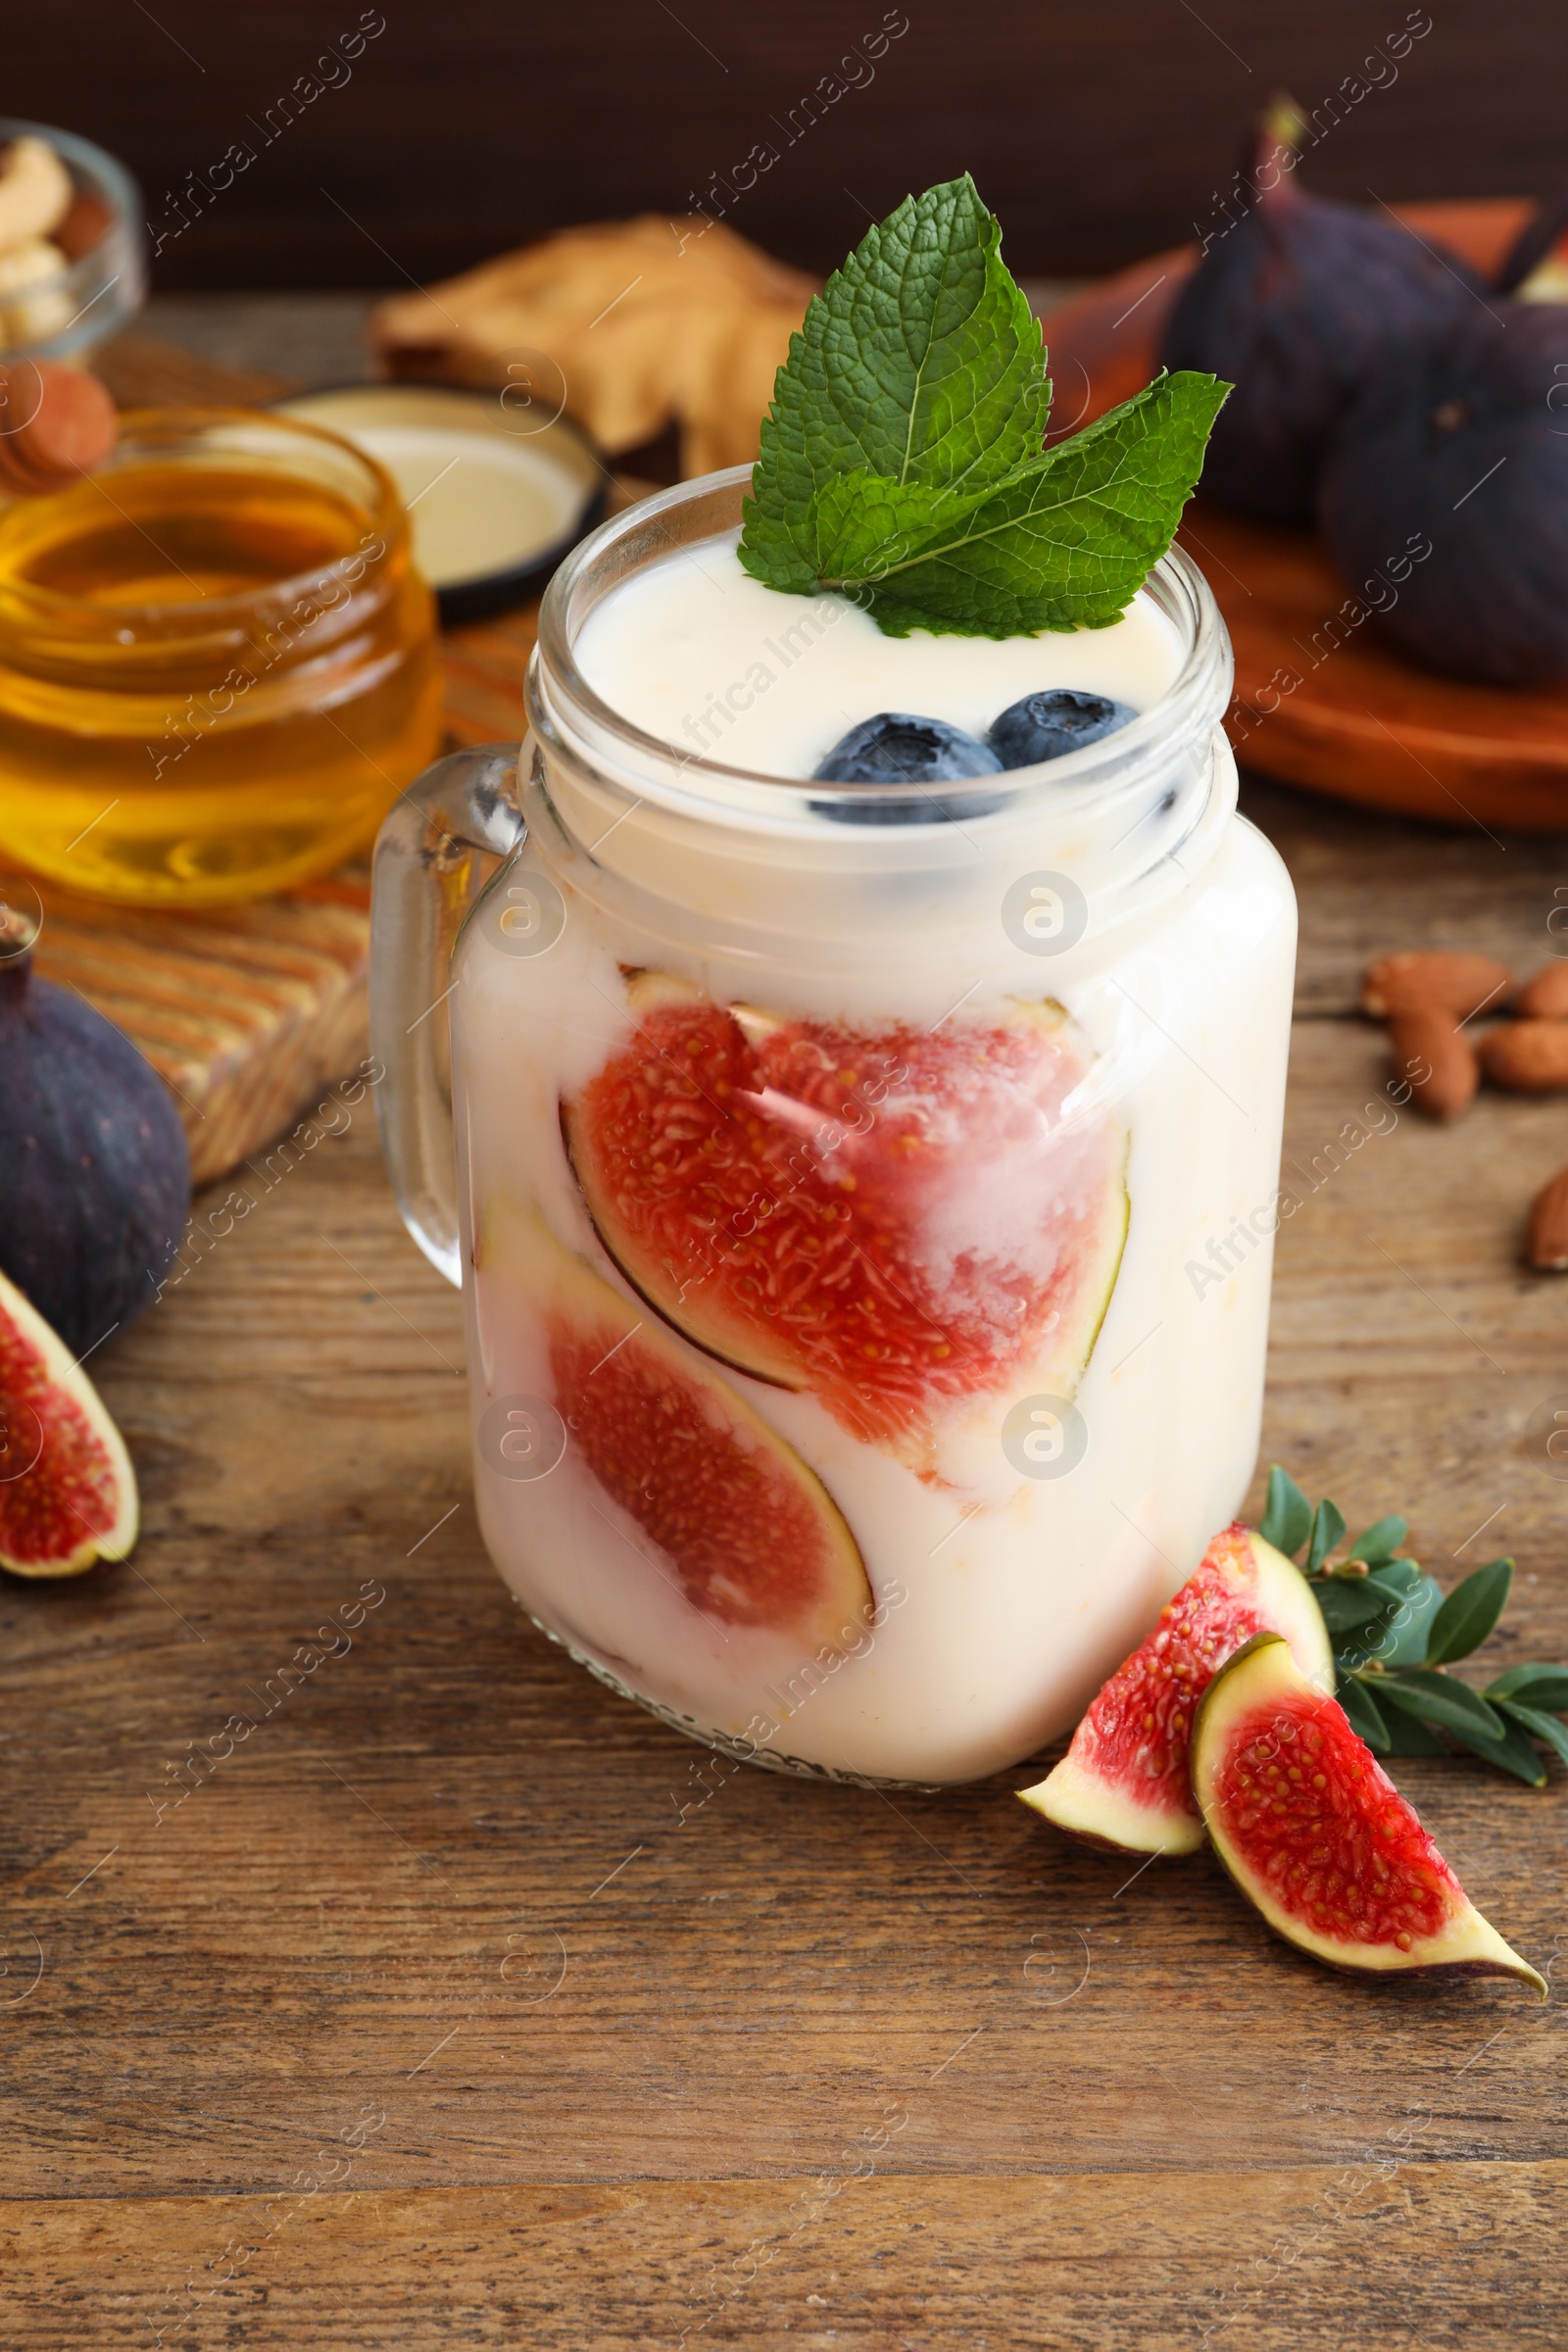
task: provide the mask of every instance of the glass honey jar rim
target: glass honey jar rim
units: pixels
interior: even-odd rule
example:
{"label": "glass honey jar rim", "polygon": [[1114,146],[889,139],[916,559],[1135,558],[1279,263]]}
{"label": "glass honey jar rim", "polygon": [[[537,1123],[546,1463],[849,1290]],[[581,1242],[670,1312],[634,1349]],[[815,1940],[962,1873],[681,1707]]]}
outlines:
{"label": "glass honey jar rim", "polygon": [[[356,590],[370,575],[407,564],[411,550],[410,526],[397,487],[378,460],[344,436],[313,423],[240,406],[186,404],[138,408],[122,414],[115,448],[76,484],[0,509],[0,661],[6,657],[6,639],[36,632],[60,653],[136,641],[166,657],[178,647],[216,648],[243,641],[250,628],[341,582]],[[77,497],[85,484],[95,484],[118,506],[106,484],[117,475],[182,462],[214,471],[244,466],[313,484],[365,513],[366,528],[358,548],[230,592],[176,599],[113,602],[90,593],[57,589],[20,575],[5,563],[10,526],[24,513]]]}

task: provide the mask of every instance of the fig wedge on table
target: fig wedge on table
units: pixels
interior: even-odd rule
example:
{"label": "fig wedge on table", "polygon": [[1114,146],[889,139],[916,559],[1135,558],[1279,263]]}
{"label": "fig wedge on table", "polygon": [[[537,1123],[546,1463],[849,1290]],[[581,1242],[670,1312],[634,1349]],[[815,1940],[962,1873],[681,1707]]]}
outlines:
{"label": "fig wedge on table", "polygon": [[122,1440],[85,1372],[72,1358],[59,1337],[9,1280],[0,1274],[0,1568],[30,1578],[66,1577],[83,1571],[99,1559],[118,1560],[129,1553],[138,1532],[138,1500],[134,1476]]}
{"label": "fig wedge on table", "polygon": [[1342,1707],[1300,1674],[1283,1638],[1265,1632],[1249,1641],[1213,1677],[1200,1702],[1192,1746],[1193,1793],[1216,1851],[1240,1888],[1281,1938],[1336,1968],[1366,1975],[1512,1975],[1547,1996],[1545,1982],[1476,1910],[1416,1814],[1355,1733]]}
{"label": "fig wedge on table", "polygon": [[1056,1827],[1089,1843],[1128,1853],[1176,1854],[1196,1851],[1204,1841],[1203,1824],[1192,1792],[1188,1755],[1197,1706],[1216,1670],[1248,1640],[1265,1629],[1285,1636],[1305,1673],[1330,1691],[1334,1681],[1330,1640],[1315,1598],[1298,1568],[1254,1531],[1237,1522],[1213,1538],[1198,1569],[1166,1606],[1153,1630],[1102,1689],[1076,1730],[1066,1755],[1043,1782],[1018,1793]]}

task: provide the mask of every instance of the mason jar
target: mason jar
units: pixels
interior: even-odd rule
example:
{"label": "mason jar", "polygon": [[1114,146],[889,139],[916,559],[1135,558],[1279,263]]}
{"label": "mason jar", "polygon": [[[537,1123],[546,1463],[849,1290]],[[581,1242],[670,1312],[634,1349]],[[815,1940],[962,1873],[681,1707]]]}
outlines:
{"label": "mason jar", "polygon": [[699,1740],[763,1764],[820,1776],[932,1786],[989,1774],[1063,1733],[1242,1502],[1258,1442],[1295,945],[1294,893],[1274,849],[1236,811],[1236,767],[1220,724],[1232,678],[1227,635],[1201,574],[1173,550],[1143,590],[1173,643],[1168,685],[1131,723],[1061,760],[942,786],[940,804],[889,801],[886,787],[780,780],[650,733],[609,706],[578,662],[590,616],[671,555],[732,545],[750,474],[743,468],[678,486],[605,523],[564,564],[548,589],[527,682],[528,737],[440,760],[388,816],[375,853],[371,1014],[385,1150],[411,1233],[466,1298],[476,1507],[494,1563],[531,1618],[595,1675]]}

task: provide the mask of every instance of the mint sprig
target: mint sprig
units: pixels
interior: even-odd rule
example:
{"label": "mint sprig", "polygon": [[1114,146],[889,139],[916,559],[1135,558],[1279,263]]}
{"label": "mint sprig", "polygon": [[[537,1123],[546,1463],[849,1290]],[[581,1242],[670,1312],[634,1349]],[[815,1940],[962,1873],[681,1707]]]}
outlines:
{"label": "mint sprig", "polygon": [[1195,372],[1166,376],[1052,451],[1041,449],[1052,397],[1040,328],[1000,256],[1000,229],[967,175],[906,202],[865,239],[810,305],[780,370],[744,516],[740,561],[763,584],[799,595],[834,590],[854,596],[890,635],[914,629],[997,637],[1115,622],[1170,541],[1200,472],[1208,432],[1229,387]]}
{"label": "mint sprig", "polygon": [[1301,1566],[1331,1636],[1339,1698],[1358,1735],[1378,1754],[1447,1757],[1451,1741],[1534,1788],[1547,1783],[1538,1740],[1568,1764],[1568,1731],[1557,1717],[1568,1712],[1568,1666],[1533,1662],[1509,1667],[1479,1692],[1445,1670],[1482,1645],[1499,1620],[1511,1587],[1513,1560],[1497,1558],[1473,1571],[1447,1593],[1412,1560],[1398,1555],[1408,1524],[1397,1514],[1383,1518],[1334,1558],[1347,1522],[1328,1497],[1313,1509],[1294,1480],[1275,1464],[1259,1534]]}

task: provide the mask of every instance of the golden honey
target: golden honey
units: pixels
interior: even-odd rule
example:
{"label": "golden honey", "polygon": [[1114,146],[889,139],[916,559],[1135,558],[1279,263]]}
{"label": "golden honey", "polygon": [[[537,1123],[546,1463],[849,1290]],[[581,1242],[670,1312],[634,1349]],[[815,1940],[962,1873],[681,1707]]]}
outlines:
{"label": "golden honey", "polygon": [[326,870],[371,838],[388,805],[440,749],[441,690],[432,597],[413,565],[408,522],[392,483],[372,460],[333,434],[262,412],[169,410],[127,416],[112,459],[76,485],[51,496],[15,500],[0,513],[0,863],[20,863],[78,891],[139,905],[206,905],[272,892]]}

